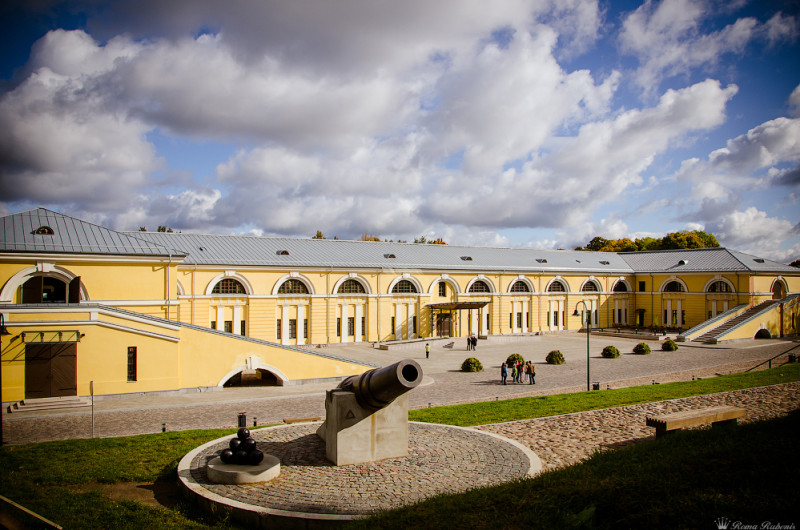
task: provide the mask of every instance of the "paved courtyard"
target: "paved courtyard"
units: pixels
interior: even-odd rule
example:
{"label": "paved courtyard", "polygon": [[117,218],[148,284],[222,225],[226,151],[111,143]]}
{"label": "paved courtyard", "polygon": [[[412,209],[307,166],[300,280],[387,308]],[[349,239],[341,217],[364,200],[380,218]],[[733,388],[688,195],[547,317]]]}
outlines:
{"label": "paved courtyard", "polygon": [[[430,359],[425,358],[423,341],[381,351],[368,343],[330,346],[319,349],[326,353],[384,366],[408,357],[419,361],[424,373],[423,383],[409,394],[410,408],[585,390],[587,381],[586,336],[577,332],[525,337],[493,337],[480,341],[476,351],[466,351],[466,341],[456,341],[452,348],[443,347],[450,341],[433,341]],[[94,436],[105,437],[151,433],[167,430],[200,429],[237,426],[238,413],[245,412],[249,426],[279,423],[287,419],[324,416],[324,392],[334,384],[312,384],[281,387],[234,388],[211,391],[117,396],[94,400]],[[720,345],[681,344],[677,352],[662,352],[656,342],[650,342],[654,352],[642,357],[631,353],[637,340],[594,335],[591,339],[590,359],[591,381],[599,382],[602,389],[713,376],[718,373],[744,370],[787,350],[799,347],[800,343],[780,340],[747,341]],[[53,412],[3,413],[4,442],[14,444],[72,438],[92,437],[92,411],[88,408]],[[499,366],[511,353],[518,353],[536,363],[536,385],[500,383]],[[470,356],[478,357],[485,369],[482,373],[460,373],[461,361]],[[553,366],[544,362],[545,354],[554,349],[561,350],[567,361],[565,365]],[[618,359],[603,359],[599,353],[608,343],[617,346],[623,354]]]}

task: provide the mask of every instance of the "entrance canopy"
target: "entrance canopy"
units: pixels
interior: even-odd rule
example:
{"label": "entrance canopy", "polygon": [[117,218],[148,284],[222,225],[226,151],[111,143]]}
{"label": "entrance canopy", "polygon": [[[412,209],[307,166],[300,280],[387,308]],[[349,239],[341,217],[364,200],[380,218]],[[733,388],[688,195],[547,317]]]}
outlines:
{"label": "entrance canopy", "polygon": [[486,301],[477,301],[473,302],[454,302],[430,304],[426,306],[434,310],[444,311],[449,310],[463,310],[480,309],[486,306],[490,302]]}

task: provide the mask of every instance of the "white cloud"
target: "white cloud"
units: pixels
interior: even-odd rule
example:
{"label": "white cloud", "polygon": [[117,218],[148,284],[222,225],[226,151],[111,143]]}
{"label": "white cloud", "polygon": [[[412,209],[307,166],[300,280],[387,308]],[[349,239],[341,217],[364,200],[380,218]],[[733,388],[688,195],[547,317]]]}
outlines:
{"label": "white cloud", "polygon": [[765,25],[751,17],[741,18],[717,31],[704,32],[706,21],[716,15],[715,11],[718,7],[710,2],[687,0],[663,0],[659,2],[648,0],[624,19],[619,41],[621,50],[638,58],[640,65],[635,74],[636,83],[648,94],[657,88],[663,79],[688,74],[695,68],[716,66],[723,54],[741,54],[752,40],[763,34],[772,42],[793,38],[791,28],[795,22],[793,17],[773,16]]}
{"label": "white cloud", "polygon": [[742,211],[732,211],[712,222],[706,224],[706,231],[714,234],[722,246],[781,261],[790,258],[799,249],[787,250],[781,250],[781,243],[793,237],[793,226],[790,221],[771,217],[765,212],[754,207],[750,207]]}

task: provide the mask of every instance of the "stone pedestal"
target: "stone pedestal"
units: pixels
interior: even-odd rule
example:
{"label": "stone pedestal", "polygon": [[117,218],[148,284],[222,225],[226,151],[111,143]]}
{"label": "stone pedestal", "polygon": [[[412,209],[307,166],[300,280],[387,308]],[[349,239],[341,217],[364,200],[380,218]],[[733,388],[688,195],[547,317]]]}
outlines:
{"label": "stone pedestal", "polygon": [[211,482],[222,484],[241,484],[263,482],[271,481],[280,475],[280,460],[274,456],[265,454],[262,462],[255,466],[249,465],[224,464],[217,455],[208,462],[206,470],[208,478]]}
{"label": "stone pedestal", "polygon": [[402,394],[386,406],[374,412],[359,405],[353,392],[337,389],[327,391],[325,404],[326,410],[326,420],[316,433],[326,442],[326,458],[337,466],[369,462],[391,458],[404,457],[408,455],[408,394]]}

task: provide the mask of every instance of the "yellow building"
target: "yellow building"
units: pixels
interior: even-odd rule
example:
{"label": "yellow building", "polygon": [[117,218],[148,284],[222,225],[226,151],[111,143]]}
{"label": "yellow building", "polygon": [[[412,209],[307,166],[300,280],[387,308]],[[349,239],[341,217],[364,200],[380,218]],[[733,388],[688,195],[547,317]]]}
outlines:
{"label": "yellow building", "polygon": [[[761,335],[780,336],[797,334],[800,269],[723,248],[633,253],[605,253],[469,247],[439,245],[139,232],[118,232],[41,208],[0,218],[0,312],[11,335],[2,336],[3,401],[58,395],[106,394],[215,387],[256,375],[262,382],[283,385],[338,378],[368,369],[367,365],[328,355],[314,345],[353,342],[383,342],[436,337],[549,333],[581,329],[588,319],[593,327],[657,327],[683,331],[685,340],[723,340]],[[712,329],[741,313],[743,322],[725,336],[714,335]],[[753,311],[759,303],[774,300],[768,307]]]}

